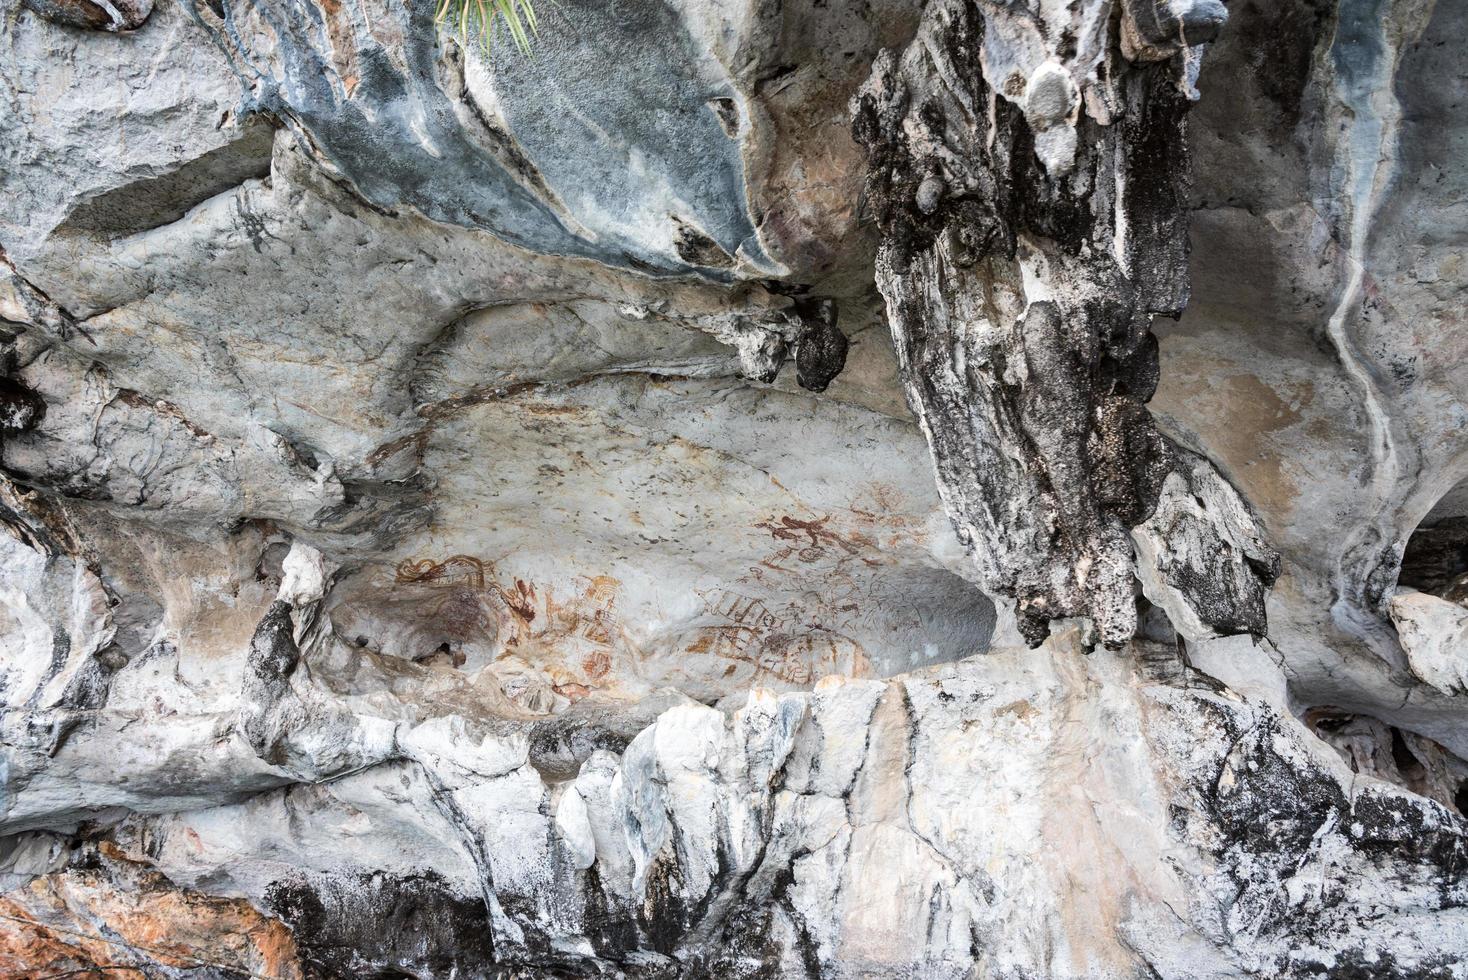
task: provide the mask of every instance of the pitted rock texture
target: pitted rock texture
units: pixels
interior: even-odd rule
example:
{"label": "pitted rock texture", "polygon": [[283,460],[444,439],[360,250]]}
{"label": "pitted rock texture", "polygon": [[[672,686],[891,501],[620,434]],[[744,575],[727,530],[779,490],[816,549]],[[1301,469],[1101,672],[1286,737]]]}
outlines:
{"label": "pitted rock texture", "polygon": [[[1177,455],[1145,409],[1159,381],[1153,317],[1181,315],[1188,297],[1186,198],[1190,174],[1184,123],[1192,62],[1201,53],[1183,46],[1192,22],[1180,13],[1170,41],[1160,30],[1155,9],[1139,24],[1130,5],[1117,23],[954,0],[928,4],[918,36],[899,59],[885,52],[853,106],[855,134],[871,158],[867,195],[883,234],[876,276],[887,302],[905,390],[931,446],[949,513],[976,557],[987,589],[1016,599],[1021,633],[1037,646],[1057,618],[1089,616],[1107,646],[1124,644],[1136,631],[1132,529],[1152,517]],[[1263,596],[1277,575],[1277,558],[1259,541],[1252,557],[1239,553],[1203,574],[1170,578],[1195,623],[1222,633],[1267,633]],[[1213,536],[1222,515],[1170,508],[1170,539]],[[1120,37],[1146,36],[1150,64],[1130,64]],[[1014,33],[1031,40],[1002,59],[996,53]],[[1194,561],[1219,562],[1217,549],[1205,549]],[[1171,58],[1155,53],[1170,42]]]}
{"label": "pitted rock texture", "polygon": [[0,0],[0,976],[335,977],[1145,978],[1468,977],[1468,429],[1468,341],[1461,317],[1465,235],[1463,8],[1440,0],[1083,0],[1074,4],[633,0],[544,3],[533,57],[452,37],[425,4],[378,0],[101,4]]}

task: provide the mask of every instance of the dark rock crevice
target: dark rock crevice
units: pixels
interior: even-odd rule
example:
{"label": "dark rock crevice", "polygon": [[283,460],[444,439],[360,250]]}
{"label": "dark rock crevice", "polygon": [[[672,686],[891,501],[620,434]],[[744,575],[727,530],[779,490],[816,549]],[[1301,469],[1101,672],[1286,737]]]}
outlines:
{"label": "dark rock crevice", "polygon": [[183,218],[192,208],[247,181],[267,178],[270,173],[274,128],[266,122],[254,121],[242,127],[237,139],[187,162],[174,171],[141,179],[86,200],[74,208],[57,231],[96,235],[108,239],[116,239],[162,227]]}

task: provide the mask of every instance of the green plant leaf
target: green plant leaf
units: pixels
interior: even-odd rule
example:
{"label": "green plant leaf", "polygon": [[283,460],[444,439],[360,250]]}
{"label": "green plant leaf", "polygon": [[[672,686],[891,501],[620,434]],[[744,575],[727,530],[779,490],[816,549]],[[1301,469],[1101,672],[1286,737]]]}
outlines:
{"label": "green plant leaf", "polygon": [[531,54],[532,37],[539,34],[539,23],[535,8],[535,0],[441,0],[435,14],[435,22],[452,24],[462,44],[467,44],[471,33],[477,36],[481,48],[487,52],[491,49],[496,32],[502,24],[509,33],[514,44],[525,55]]}

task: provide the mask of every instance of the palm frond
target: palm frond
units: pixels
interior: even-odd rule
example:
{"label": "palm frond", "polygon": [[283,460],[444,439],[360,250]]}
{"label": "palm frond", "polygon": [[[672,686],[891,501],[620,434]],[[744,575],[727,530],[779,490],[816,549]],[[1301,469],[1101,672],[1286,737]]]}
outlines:
{"label": "palm frond", "polygon": [[538,21],[535,9],[535,0],[440,0],[435,17],[436,23],[452,23],[462,43],[467,43],[472,31],[486,52],[490,49],[496,32],[501,25],[508,31],[515,46],[524,54],[530,54],[532,36],[538,36]]}

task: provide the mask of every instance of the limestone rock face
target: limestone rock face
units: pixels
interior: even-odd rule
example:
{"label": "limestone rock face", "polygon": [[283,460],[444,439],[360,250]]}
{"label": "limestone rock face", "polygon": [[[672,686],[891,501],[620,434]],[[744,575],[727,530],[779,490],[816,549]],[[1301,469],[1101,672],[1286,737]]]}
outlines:
{"label": "limestone rock face", "polygon": [[106,3],[0,0],[0,975],[343,977],[1460,977],[1468,974],[1468,338],[1462,315],[1468,221],[1467,8],[1437,0],[1136,0],[769,3],[750,0],[565,0],[541,5],[532,57],[437,26],[432,4],[392,0]]}
{"label": "limestone rock face", "polygon": [[[1155,393],[1159,370],[1152,318],[1180,315],[1188,302],[1186,194],[1190,173],[1184,123],[1196,50],[1184,51],[1186,19],[1179,19],[1170,59],[1157,54],[1163,35],[1149,32],[1147,64],[1113,43],[1112,25],[1054,12],[1029,13],[957,1],[929,4],[918,37],[898,61],[885,52],[853,106],[856,133],[872,160],[867,189],[884,236],[875,271],[888,307],[904,385],[933,451],[941,487],[956,527],[977,558],[987,590],[1016,598],[1020,632],[1037,647],[1055,619],[1087,615],[1110,648],[1124,644],[1137,630],[1131,529],[1157,514],[1171,543],[1192,539],[1155,570],[1200,626],[1225,633],[1266,633],[1263,596],[1278,574],[1277,556],[1261,542],[1243,507],[1225,516],[1194,487],[1192,508],[1162,490],[1177,465],[1176,452],[1143,406]],[[1223,523],[1234,523],[1255,546],[1230,549],[1218,536]],[[1206,461],[1193,461],[1183,483],[1208,480]],[[1127,10],[1122,36],[1145,30]],[[1014,49],[999,39],[1012,34],[1031,42]]]}

